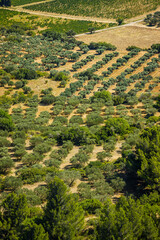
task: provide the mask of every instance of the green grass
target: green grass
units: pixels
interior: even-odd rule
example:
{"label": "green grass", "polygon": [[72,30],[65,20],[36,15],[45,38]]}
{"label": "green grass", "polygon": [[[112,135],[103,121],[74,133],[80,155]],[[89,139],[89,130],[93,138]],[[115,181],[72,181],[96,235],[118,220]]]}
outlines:
{"label": "green grass", "polygon": [[44,0],[12,0],[12,4],[13,6],[17,6],[31,3],[43,1]]}
{"label": "green grass", "polygon": [[43,32],[43,28],[46,29],[46,27],[55,31],[63,33],[67,31],[72,29],[74,31],[78,34],[81,33],[88,32],[88,28],[93,27],[96,29],[101,29],[105,28],[109,25],[107,24],[88,21],[72,20],[58,18],[46,17],[40,17],[24,13],[20,13],[15,11],[4,10],[0,9],[0,26],[9,26],[15,23],[20,23],[29,26],[33,29],[40,27]]}
{"label": "green grass", "polygon": [[125,0],[73,0],[56,0],[47,3],[43,3],[26,7],[28,9],[30,9],[40,11],[52,12],[69,14],[73,15],[92,16],[98,17],[115,18],[121,17],[126,18],[130,18],[144,13],[148,11],[156,9],[156,7],[160,4],[160,0],[131,0],[133,1]]}

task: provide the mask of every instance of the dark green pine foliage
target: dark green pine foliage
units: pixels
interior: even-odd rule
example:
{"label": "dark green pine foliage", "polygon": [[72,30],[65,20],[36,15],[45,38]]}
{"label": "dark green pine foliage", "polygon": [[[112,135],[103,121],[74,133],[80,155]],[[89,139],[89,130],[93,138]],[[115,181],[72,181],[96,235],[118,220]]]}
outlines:
{"label": "dark green pine foliage", "polygon": [[49,240],[48,233],[45,233],[45,231],[42,225],[40,223],[39,225],[34,222],[33,220],[28,220],[30,221],[26,221],[24,225],[22,230],[22,234],[20,240]]}
{"label": "dark green pine foliage", "polygon": [[159,206],[158,206],[160,202],[157,202],[158,204],[149,203],[150,197],[144,197],[140,202],[140,200],[135,201],[135,199],[122,197],[116,205],[111,203],[110,201],[107,201],[101,213],[100,219],[96,227],[96,233],[95,239],[98,240],[125,240],[123,239],[130,240],[160,240],[160,235],[158,230],[159,226],[159,221],[158,216],[160,212]]}
{"label": "dark green pine foliage", "polygon": [[83,227],[84,215],[82,208],[80,207],[78,202],[77,199],[75,199],[74,195],[69,193],[67,188],[63,181],[57,178],[55,178],[48,186],[48,193],[47,202],[48,200],[46,207],[44,211],[44,219],[43,217],[45,231],[49,233],[49,239],[52,240],[71,240],[78,239],[78,235],[79,235],[82,228]]}
{"label": "dark green pine foliage", "polygon": [[8,131],[8,132],[13,130],[14,129],[14,125],[10,115],[2,109],[0,109],[0,128],[1,130],[5,130]]}
{"label": "dark green pine foliage", "polygon": [[0,5],[0,6],[4,6],[8,7],[11,6],[11,0],[1,0]]}
{"label": "dark green pine foliage", "polygon": [[9,194],[5,200],[2,203],[0,219],[0,240],[19,240],[21,225],[25,219],[26,219],[28,214],[28,210],[27,201],[25,195],[21,195],[17,196],[16,194],[12,193],[13,194]]}
{"label": "dark green pine foliage", "polygon": [[141,136],[140,140],[136,147],[136,150],[137,160],[139,163],[139,168],[137,172],[139,177],[141,177],[147,186],[153,189],[153,188],[160,189],[160,127],[154,126],[153,128],[149,128],[145,130]]}

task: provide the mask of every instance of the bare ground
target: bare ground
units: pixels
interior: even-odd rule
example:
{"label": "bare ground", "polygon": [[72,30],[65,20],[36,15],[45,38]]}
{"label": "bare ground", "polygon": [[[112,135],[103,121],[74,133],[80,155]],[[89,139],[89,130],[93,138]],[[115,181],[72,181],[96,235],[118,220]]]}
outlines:
{"label": "bare ground", "polygon": [[74,146],[72,150],[71,150],[66,158],[65,158],[60,166],[60,169],[63,169],[67,166],[71,165],[70,160],[77,152],[78,154],[79,148],[80,147]]}
{"label": "bare ground", "polygon": [[83,41],[88,44],[89,43],[93,41],[96,42],[103,42],[103,41],[111,43],[115,45],[116,45],[118,50],[121,51],[125,50],[128,46],[134,45],[141,48],[149,48],[151,45],[156,43],[160,41],[160,29],[141,27],[137,26],[128,26],[120,28],[114,29],[109,29],[105,31],[93,34],[83,35],[75,38],[78,40]]}

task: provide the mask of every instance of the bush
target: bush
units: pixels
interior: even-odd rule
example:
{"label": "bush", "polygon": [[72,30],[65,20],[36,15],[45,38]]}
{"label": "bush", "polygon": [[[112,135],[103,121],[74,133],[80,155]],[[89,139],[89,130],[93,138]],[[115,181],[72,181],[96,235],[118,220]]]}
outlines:
{"label": "bush", "polygon": [[10,171],[10,170],[14,165],[14,163],[12,159],[8,156],[3,156],[0,160],[0,173],[1,173],[5,174]]}
{"label": "bush", "polygon": [[113,136],[117,134],[122,135],[127,134],[125,133],[129,133],[130,129],[130,125],[129,125],[128,121],[123,118],[110,118],[106,121],[105,126],[102,127],[100,132],[99,135],[101,139],[106,140],[107,140],[109,136]]}
{"label": "bush", "polygon": [[134,51],[132,50],[136,51],[140,51],[142,49],[136,46],[131,45],[133,46],[129,46],[125,49],[128,51]]}
{"label": "bush", "polygon": [[40,154],[46,153],[50,151],[51,150],[51,146],[45,143],[40,143],[42,144],[38,144],[36,147],[35,145],[34,152],[36,152]]}
{"label": "bush", "polygon": [[101,210],[100,209],[102,208],[102,204],[99,200],[95,199],[85,199],[87,200],[83,200],[80,204],[85,211],[90,214],[95,214],[97,209]]}
{"label": "bush", "polygon": [[31,69],[23,68],[19,69],[14,73],[16,79],[20,79],[18,80],[24,79],[31,80],[32,79],[36,79],[37,78],[37,74],[35,70]]}
{"label": "bush", "polygon": [[48,95],[44,95],[41,100],[41,104],[48,105],[53,104],[55,100],[56,99],[54,95],[50,94],[46,94]]}
{"label": "bush", "polygon": [[0,129],[3,130],[12,131],[14,129],[14,125],[12,120],[9,114],[3,110],[1,108],[0,110]]}
{"label": "bush", "polygon": [[158,53],[160,53],[160,44],[154,44],[150,47],[154,50],[157,50]]}
{"label": "bush", "polygon": [[36,182],[44,180],[45,174],[46,176],[46,171],[44,169],[34,168],[23,168],[25,169],[20,169],[18,173],[19,174],[19,178],[24,182],[22,183],[31,184],[32,184]]}
{"label": "bush", "polygon": [[5,190],[14,191],[22,186],[22,182],[21,179],[18,178],[13,176],[8,176],[3,180],[2,185],[2,190]]}
{"label": "bush", "polygon": [[103,119],[100,115],[100,114],[95,112],[94,114],[94,112],[89,114],[88,113],[86,120],[86,124],[89,126],[97,125],[101,123],[103,123],[104,120]]}
{"label": "bush", "polygon": [[70,123],[74,123],[83,124],[83,120],[82,117],[75,115],[74,116],[73,115],[69,121]]}

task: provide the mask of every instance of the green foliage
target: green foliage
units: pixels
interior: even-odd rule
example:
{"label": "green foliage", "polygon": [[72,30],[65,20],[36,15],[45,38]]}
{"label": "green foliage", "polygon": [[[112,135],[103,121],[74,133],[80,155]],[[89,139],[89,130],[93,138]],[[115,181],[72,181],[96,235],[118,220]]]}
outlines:
{"label": "green foliage", "polygon": [[101,123],[103,123],[104,120],[103,119],[100,115],[100,114],[96,112],[91,112],[93,113],[88,114],[86,120],[86,124],[89,126],[97,125]]}
{"label": "green foliage", "polygon": [[149,26],[156,26],[156,24],[158,28],[160,25],[160,12],[158,11],[156,12],[152,15],[153,14],[148,14],[144,20],[145,23]]}
{"label": "green foliage", "polygon": [[[0,228],[0,238],[5,240],[12,239],[18,240],[20,236],[20,232],[19,231],[22,225],[26,218],[29,214],[27,205],[27,201],[25,197],[25,195],[21,195],[17,196],[18,195],[11,193],[13,194],[9,194],[5,200],[2,203],[1,213],[0,220],[1,227]],[[3,207],[3,212],[2,210]]]}
{"label": "green foliage", "polygon": [[101,91],[99,91],[95,92],[93,97],[91,97],[91,100],[94,101],[95,99],[99,99],[97,100],[102,99],[106,102],[111,100],[112,98],[111,93],[107,91],[103,90]]}
{"label": "green foliage", "polygon": [[34,167],[32,168],[23,168],[19,170],[18,175],[19,173],[19,177],[23,182],[24,183],[33,184],[33,183],[44,180],[44,178],[46,174],[46,170],[44,169]]}
{"label": "green foliage", "polygon": [[1,6],[10,7],[11,5],[11,0],[1,0],[0,5]]}
{"label": "green foliage", "polygon": [[31,154],[28,153],[23,156],[22,159],[23,164],[27,166],[31,166],[39,162],[43,159],[43,156],[40,154],[36,152],[32,152],[34,153],[29,153]]}
{"label": "green foliage", "polygon": [[109,50],[113,51],[116,50],[116,46],[112,45],[111,43],[103,42],[91,42],[88,47],[90,47],[88,48],[92,50],[93,49],[100,49]]}
{"label": "green foliage", "polygon": [[160,145],[159,140],[160,134],[159,127],[154,127],[150,129],[146,129],[142,135],[141,134],[141,139],[139,143],[137,143],[136,147],[137,159],[139,163],[139,168],[137,172],[140,177],[144,180],[146,184],[152,188],[159,188],[160,186],[160,165],[158,160],[160,152]]}
{"label": "green foliage", "polygon": [[55,96],[51,94],[47,94],[43,96],[41,100],[41,103],[44,105],[48,105],[53,104],[55,100]]}
{"label": "green foliage", "polygon": [[109,201],[107,201],[101,213],[100,219],[97,225],[96,230],[96,240],[127,239],[159,239],[158,224],[158,220],[156,216],[159,211],[156,205],[148,204],[149,197],[146,202],[142,204],[139,200],[135,201],[135,199],[122,197],[118,203],[114,205]]}
{"label": "green foliage", "polygon": [[5,174],[9,172],[14,165],[14,163],[12,159],[8,156],[3,156],[2,158],[1,156],[0,163],[0,173],[1,173]]}
{"label": "green foliage", "polygon": [[107,140],[109,136],[115,136],[116,134],[121,135],[125,135],[123,134],[129,133],[130,129],[130,125],[129,125],[128,121],[123,118],[110,118],[105,122],[105,126],[102,127],[100,132],[99,135],[101,139],[106,140]]}
{"label": "green foliage", "polygon": [[160,112],[160,95],[158,95],[156,99],[157,101],[156,106]]}
{"label": "green foliage", "polygon": [[49,234],[49,238],[52,239],[61,239],[65,240],[70,239],[77,239],[78,236],[83,226],[83,222],[84,214],[82,208],[81,208],[73,195],[69,193],[67,188],[63,181],[57,178],[56,178],[48,185],[48,189],[47,204],[44,211],[44,216],[43,218],[44,224],[43,224],[45,229]]}
{"label": "green foliage", "polygon": [[96,136],[90,132],[88,128],[86,127],[76,127],[74,128],[75,127],[67,129],[61,133],[57,137],[57,142],[59,143],[63,143],[65,141],[69,140],[76,145],[81,145],[90,143],[94,143],[96,140]]}
{"label": "green foliage", "polygon": [[20,68],[22,69],[17,70],[14,74],[16,79],[28,79],[26,80],[36,79],[37,78],[37,74],[36,71],[35,71],[32,69]]}
{"label": "green foliage", "polygon": [[0,109],[0,128],[3,130],[12,131],[14,129],[14,125],[10,115],[6,112],[4,110]]}
{"label": "green foliage", "polygon": [[18,178],[13,176],[7,176],[2,182],[2,190],[13,191],[17,190],[18,188],[22,187],[22,183],[21,179]]}
{"label": "green foliage", "polygon": [[131,45],[133,46],[129,46],[125,49],[128,51],[132,51],[135,50],[136,51],[140,51],[142,49],[136,46]]}
{"label": "green foliage", "polygon": [[12,0],[13,7],[14,6],[24,5],[30,3],[39,2],[39,0]]}
{"label": "green foliage", "polygon": [[122,25],[124,21],[124,19],[122,18],[117,18],[116,20],[118,24],[118,25]]}
{"label": "green foliage", "polygon": [[157,50],[158,53],[160,53],[160,44],[154,44],[150,47],[154,50]]}
{"label": "green foliage", "polygon": [[32,221],[28,221],[28,222],[26,221],[23,227],[22,238],[22,240],[26,240],[30,239],[35,240],[49,240],[48,233],[46,233],[42,225],[40,224],[36,224],[36,223]]}
{"label": "green foliage", "polygon": [[99,200],[95,199],[85,199],[87,200],[83,200],[81,203],[82,208],[88,213],[91,214],[95,214],[97,209],[101,209],[102,208],[102,204]]}
{"label": "green foliage", "polygon": [[[88,16],[104,17],[109,18],[114,18],[116,19],[120,17],[126,18],[130,18],[134,16],[139,15],[147,11],[155,9],[158,5],[159,4],[159,0],[151,0],[148,4],[148,1],[144,0],[139,1],[137,0],[132,1],[129,6],[127,1],[125,0],[117,0],[112,2],[108,0],[104,2],[101,0],[100,1],[96,0],[92,1],[93,2],[82,0],[77,1],[73,0],[66,1],[62,0],[56,0],[56,2],[42,3],[42,4],[26,7],[29,9],[41,11],[55,12],[63,14],[75,15]],[[89,7],[90,11],[87,11]]]}
{"label": "green foliage", "polygon": [[70,118],[69,122],[71,123],[74,123],[83,124],[83,120],[82,117],[75,115],[74,115]]}
{"label": "green foliage", "polygon": [[60,172],[59,171],[58,177],[62,179],[66,185],[67,184],[70,188],[71,187],[74,185],[76,179],[80,179],[81,177],[81,173],[80,175],[79,171],[75,170],[64,170]]}

